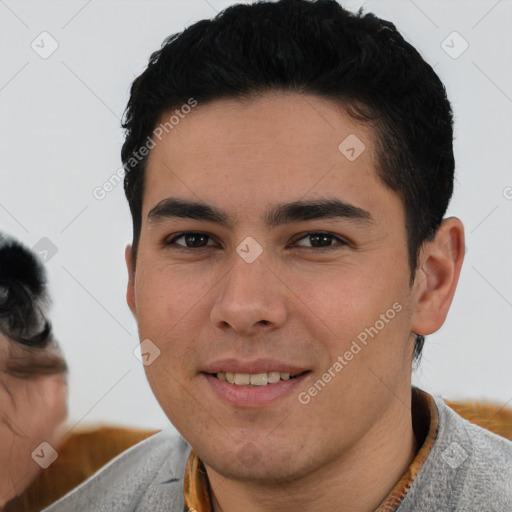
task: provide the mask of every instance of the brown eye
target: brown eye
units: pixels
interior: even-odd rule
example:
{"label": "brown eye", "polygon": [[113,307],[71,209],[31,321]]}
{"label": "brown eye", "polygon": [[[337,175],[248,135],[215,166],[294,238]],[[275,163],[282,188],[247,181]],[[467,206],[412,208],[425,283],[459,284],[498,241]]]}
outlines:
{"label": "brown eye", "polygon": [[[198,247],[196,248],[206,247],[208,240],[211,240],[210,236],[204,233],[198,232],[186,232],[180,234],[165,242],[166,246],[172,245],[176,245],[187,248],[191,248]],[[184,243],[179,243],[176,241],[183,239]]]}
{"label": "brown eye", "polygon": [[[299,239],[295,244],[300,247],[313,248],[334,248],[337,246],[342,246],[347,245],[347,242],[340,238],[335,235],[329,233],[316,232],[310,233]],[[311,245],[302,245],[297,243],[304,240],[308,240],[308,238]],[[330,243],[334,241],[338,243]]]}

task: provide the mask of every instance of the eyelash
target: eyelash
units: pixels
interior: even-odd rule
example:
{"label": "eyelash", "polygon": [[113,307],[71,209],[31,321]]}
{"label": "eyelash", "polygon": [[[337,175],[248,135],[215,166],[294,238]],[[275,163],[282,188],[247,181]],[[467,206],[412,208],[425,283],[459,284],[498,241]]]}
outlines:
{"label": "eyelash", "polygon": [[[299,249],[333,250],[344,246],[348,246],[349,242],[332,233],[319,231],[313,231],[303,235],[294,242],[294,244],[306,238],[319,235],[336,240],[339,244],[330,245],[322,247],[307,247],[299,246]],[[185,232],[179,233],[171,238],[170,240],[166,239],[163,244],[166,248],[173,245],[179,247],[179,250],[194,250],[205,249],[212,246],[209,245],[196,247],[190,247],[176,244],[176,241],[189,235],[193,235],[206,237],[210,240],[212,240],[212,236],[204,232],[189,231]]]}

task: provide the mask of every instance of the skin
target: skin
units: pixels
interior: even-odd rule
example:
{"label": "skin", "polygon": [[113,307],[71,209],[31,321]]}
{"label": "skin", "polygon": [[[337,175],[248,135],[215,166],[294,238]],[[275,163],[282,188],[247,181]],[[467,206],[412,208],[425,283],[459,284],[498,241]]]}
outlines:
{"label": "skin", "polygon": [[[205,465],[213,493],[214,511],[260,511],[317,510],[373,511],[400,478],[418,450],[411,425],[411,367],[414,333],[428,335],[442,326],[453,297],[463,259],[464,233],[459,219],[445,219],[435,240],[423,246],[414,284],[410,284],[404,209],[400,198],[377,177],[373,137],[368,127],[357,124],[336,103],[311,95],[273,93],[249,100],[221,100],[198,106],[150,151],[146,175],[140,240],[135,269],[130,246],[125,250],[129,276],[127,302],[138,322],[140,340],[150,339],[162,352],[145,370],[154,394],[173,424],[194,448]],[[218,396],[206,382],[202,371],[211,362],[224,356],[245,361],[268,357],[310,370],[297,390],[261,408],[235,407]],[[345,218],[308,220],[267,228],[263,215],[275,204],[334,197],[369,212],[373,221],[368,223]],[[202,220],[170,218],[151,223],[147,214],[166,197],[203,201],[226,211],[234,225],[227,227]],[[396,302],[403,308],[306,406],[298,401],[298,392],[306,391],[348,350],[358,334],[374,324]],[[355,161],[349,161],[337,147],[350,134],[356,134],[367,148]],[[250,235],[264,248],[262,254],[249,265],[235,250]],[[165,246],[174,236],[187,231],[199,231],[211,237],[192,241],[188,249],[184,238]],[[334,234],[323,246],[305,235],[320,231]]]}
{"label": "skin", "polygon": [[[67,385],[65,375],[61,374],[41,375],[28,375],[24,370],[38,364],[39,355],[35,355],[20,347],[0,334],[0,500],[1,506],[24,490],[42,469],[32,458],[31,453],[44,441],[48,442],[52,447],[57,448],[64,431],[67,414]],[[52,354],[44,354],[48,360]]]}

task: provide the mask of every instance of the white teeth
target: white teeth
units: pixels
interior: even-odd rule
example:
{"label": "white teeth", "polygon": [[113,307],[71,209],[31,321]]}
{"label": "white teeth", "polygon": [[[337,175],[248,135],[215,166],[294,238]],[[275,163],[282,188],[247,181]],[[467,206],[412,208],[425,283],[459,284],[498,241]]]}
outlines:
{"label": "white teeth", "polygon": [[267,375],[267,382],[270,383],[274,383],[279,382],[280,378],[280,372],[268,372]]}
{"label": "white teeth", "polygon": [[291,377],[290,373],[286,372],[281,372],[272,371],[256,374],[224,372],[218,372],[216,375],[219,380],[233,384],[243,386],[264,386],[268,384],[273,384],[283,380],[285,381],[290,379]]}
{"label": "white teeth", "polygon": [[250,377],[250,383],[251,385],[262,386],[267,384],[267,373],[262,373],[258,374],[251,374]]}
{"label": "white teeth", "polygon": [[234,384],[239,385],[249,385],[250,383],[250,375],[247,373],[235,373],[234,376]]}

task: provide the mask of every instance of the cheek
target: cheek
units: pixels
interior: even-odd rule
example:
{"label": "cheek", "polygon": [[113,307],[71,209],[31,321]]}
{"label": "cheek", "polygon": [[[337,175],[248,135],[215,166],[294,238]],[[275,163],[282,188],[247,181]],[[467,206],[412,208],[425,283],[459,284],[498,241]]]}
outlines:
{"label": "cheek", "polygon": [[[330,343],[329,351],[333,357],[343,354],[356,342],[361,348],[361,360],[374,356],[389,359],[397,356],[397,351],[403,349],[404,339],[408,334],[408,326],[410,322],[410,293],[406,280],[394,281],[381,272],[366,273],[358,272],[341,274],[335,279],[324,281],[323,286],[309,292],[309,307],[317,313],[322,325],[328,328]],[[373,350],[366,351],[371,345]],[[353,351],[359,351],[355,345]]]}
{"label": "cheek", "polygon": [[194,423],[199,411],[203,411],[206,408],[201,394],[198,394],[193,380],[195,375],[193,371],[184,370],[180,351],[173,346],[172,348],[166,347],[162,352],[162,356],[150,365],[144,367],[147,379],[152,391],[160,406],[175,428],[183,434],[198,427]]}
{"label": "cheek", "polygon": [[[4,413],[1,413],[0,422],[0,439],[2,440],[0,444],[0,464],[1,472],[7,474],[7,470],[19,457],[19,442],[22,437],[21,431],[18,436],[12,430],[16,428],[12,422],[17,420],[14,416],[8,415],[5,413],[6,417],[4,417]],[[7,424],[11,425],[12,429]]]}
{"label": "cheek", "polygon": [[335,334],[343,336],[354,334],[352,330],[374,318],[382,303],[386,301],[386,287],[380,284],[375,276],[366,276],[363,268],[334,268],[331,272],[324,272],[315,276],[308,275],[298,279],[291,285],[295,295],[301,299],[296,306],[309,311],[309,318],[313,315]]}
{"label": "cheek", "polygon": [[[38,467],[31,458],[32,452],[43,440],[56,448],[60,441],[67,412],[66,400],[68,396],[63,378],[51,376],[16,383],[11,386],[16,405],[14,408],[11,402],[7,403],[2,397],[2,421],[0,425],[0,465],[4,468],[8,468],[10,476],[16,480],[23,478],[29,479],[37,473]],[[12,428],[7,425],[8,420]]]}
{"label": "cheek", "polygon": [[198,333],[208,319],[208,312],[205,305],[207,300],[204,296],[207,290],[203,289],[200,279],[192,278],[174,268],[167,266],[151,267],[147,264],[146,269],[136,280],[136,300],[138,329],[143,351],[147,352],[153,361],[144,367],[149,382],[152,388],[162,382],[172,388],[191,374],[193,367],[195,345],[194,340],[199,338]]}
{"label": "cheek", "polygon": [[27,384],[27,392],[23,402],[23,406],[18,408],[18,419],[25,427],[25,433],[30,438],[28,443],[37,446],[41,441],[47,441],[53,446],[57,445],[60,441],[63,426],[67,418],[67,387],[65,379],[61,376],[55,375],[53,376],[41,376]]}
{"label": "cheek", "polygon": [[46,400],[41,400],[49,416],[49,421],[47,424],[47,437],[55,439],[58,443],[62,429],[62,425],[66,422],[68,413],[67,408],[67,399],[68,393],[67,382],[64,376],[56,375],[43,378],[46,382],[46,386],[44,390],[44,396],[47,396]]}
{"label": "cheek", "polygon": [[166,336],[172,326],[178,323],[192,307],[191,299],[196,296],[194,289],[197,284],[194,279],[184,279],[183,274],[168,266],[153,264],[143,260],[138,268],[135,281],[135,300],[137,312],[137,321],[141,337],[159,339]]}

